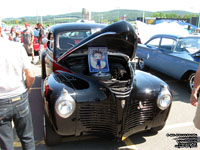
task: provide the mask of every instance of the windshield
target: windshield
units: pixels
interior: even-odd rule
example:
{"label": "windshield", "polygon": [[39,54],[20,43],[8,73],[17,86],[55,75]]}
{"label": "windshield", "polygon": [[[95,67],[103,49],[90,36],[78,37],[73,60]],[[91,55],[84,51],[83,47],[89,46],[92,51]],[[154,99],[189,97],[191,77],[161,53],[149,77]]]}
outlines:
{"label": "windshield", "polygon": [[189,38],[184,38],[180,39],[177,43],[176,51],[183,52],[181,51],[186,51],[190,53],[194,53],[200,50],[200,37],[196,38],[198,37],[187,37]]}
{"label": "windshield", "polygon": [[77,31],[69,31],[63,32],[58,34],[58,39],[57,37],[58,41],[57,48],[60,50],[65,50],[65,51],[69,49],[80,42],[82,40],[86,38],[91,35],[91,31],[89,30],[81,30]]}

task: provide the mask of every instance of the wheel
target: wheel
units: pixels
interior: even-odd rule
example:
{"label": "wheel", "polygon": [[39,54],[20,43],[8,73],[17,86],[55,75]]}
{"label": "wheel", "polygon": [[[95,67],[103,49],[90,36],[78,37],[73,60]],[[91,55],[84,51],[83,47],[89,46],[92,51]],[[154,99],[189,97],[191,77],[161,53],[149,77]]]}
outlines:
{"label": "wheel", "polygon": [[139,70],[147,70],[148,68],[145,64],[143,60],[144,59],[139,58],[138,60],[137,67]]}
{"label": "wheel", "polygon": [[59,143],[60,143],[61,139],[61,136],[56,133],[53,128],[46,114],[44,116],[44,126],[43,124],[44,128],[44,140],[47,146],[50,146],[55,145]]}
{"label": "wheel", "polygon": [[190,91],[192,91],[192,89],[194,85],[194,83],[195,73],[194,73],[190,74],[190,75],[188,79],[188,86]]}

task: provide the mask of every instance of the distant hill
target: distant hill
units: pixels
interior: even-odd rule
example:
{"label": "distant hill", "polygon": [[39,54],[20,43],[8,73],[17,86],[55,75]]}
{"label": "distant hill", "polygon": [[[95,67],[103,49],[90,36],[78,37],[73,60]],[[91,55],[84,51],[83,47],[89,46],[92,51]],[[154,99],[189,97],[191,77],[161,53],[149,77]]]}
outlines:
{"label": "distant hill", "polygon": [[[183,17],[186,15],[190,15],[195,14],[190,12],[184,11],[175,11],[177,10],[169,11],[162,11],[154,12],[138,10],[117,9],[116,9],[114,10],[103,12],[91,12],[91,19],[95,21],[96,22],[103,22],[105,21],[112,22],[117,19],[119,19],[123,16],[126,15],[126,20],[128,21],[132,21],[137,19],[137,17],[142,17],[144,13],[145,18],[146,17],[152,17],[154,13],[163,13],[168,14],[166,13],[176,14],[182,17]],[[75,12],[73,13],[69,13],[65,14],[55,15],[42,16],[42,19],[43,23],[48,24],[60,23],[65,22],[73,22],[79,20],[77,19],[82,19],[82,12]],[[38,22],[40,22],[41,18],[38,16],[33,16],[27,17],[29,16],[23,16],[25,17],[15,18],[6,18],[2,20],[5,22],[16,22],[16,19],[20,24],[20,22],[22,23],[27,21],[34,24]]]}

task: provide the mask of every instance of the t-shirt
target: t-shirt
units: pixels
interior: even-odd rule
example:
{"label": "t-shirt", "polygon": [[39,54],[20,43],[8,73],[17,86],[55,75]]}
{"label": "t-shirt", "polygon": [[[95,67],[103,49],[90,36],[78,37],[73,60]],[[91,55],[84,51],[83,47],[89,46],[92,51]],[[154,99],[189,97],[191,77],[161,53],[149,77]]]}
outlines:
{"label": "t-shirt", "polygon": [[[39,37],[38,40],[41,41],[40,45],[41,44],[45,44],[43,43],[42,43],[42,37],[43,39],[45,34],[45,33],[43,29],[40,29],[39,33]],[[43,34],[43,37],[42,36]]]}
{"label": "t-shirt", "polygon": [[26,44],[30,44],[30,43],[32,40],[32,36],[34,35],[32,30],[28,30],[26,28],[23,32],[23,43]]}
{"label": "t-shirt", "polygon": [[27,89],[25,83],[25,76],[24,71],[25,69],[29,69],[31,66],[30,60],[29,60],[26,52],[24,48],[20,43],[7,40],[7,39],[0,38],[0,66],[1,70],[0,77],[0,99],[7,98],[19,95],[23,93],[28,90]]}

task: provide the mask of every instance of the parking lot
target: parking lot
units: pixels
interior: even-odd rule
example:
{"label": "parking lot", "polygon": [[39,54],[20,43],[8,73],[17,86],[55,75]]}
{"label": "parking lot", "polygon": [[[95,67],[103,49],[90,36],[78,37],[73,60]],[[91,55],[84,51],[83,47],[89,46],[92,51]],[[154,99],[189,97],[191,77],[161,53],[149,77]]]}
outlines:
{"label": "parking lot", "polygon": [[[157,72],[153,70],[150,70],[150,73],[154,74],[162,79],[167,82],[172,90],[173,96],[173,101],[170,113],[164,129],[157,133],[143,132],[135,134],[123,141],[119,142],[104,138],[90,137],[84,138],[79,138],[63,139],[63,142],[58,145],[51,147],[46,146],[43,139],[43,117],[42,98],[40,93],[41,65],[34,65],[36,73],[36,79],[35,83],[32,88],[29,96],[32,113],[34,129],[35,140],[36,146],[36,150],[64,150],[68,149],[73,150],[116,150],[121,149],[156,150],[169,150],[180,149],[175,147],[177,144],[177,139],[182,135],[190,136],[197,133],[197,147],[191,149],[197,150],[200,146],[199,141],[200,135],[200,131],[195,128],[192,122],[195,112],[196,108],[189,103],[190,93],[189,93],[185,83],[181,81],[178,81],[172,78]],[[20,143],[15,135],[15,143],[14,141],[15,150],[21,150]],[[182,149],[190,149],[189,147]]]}

